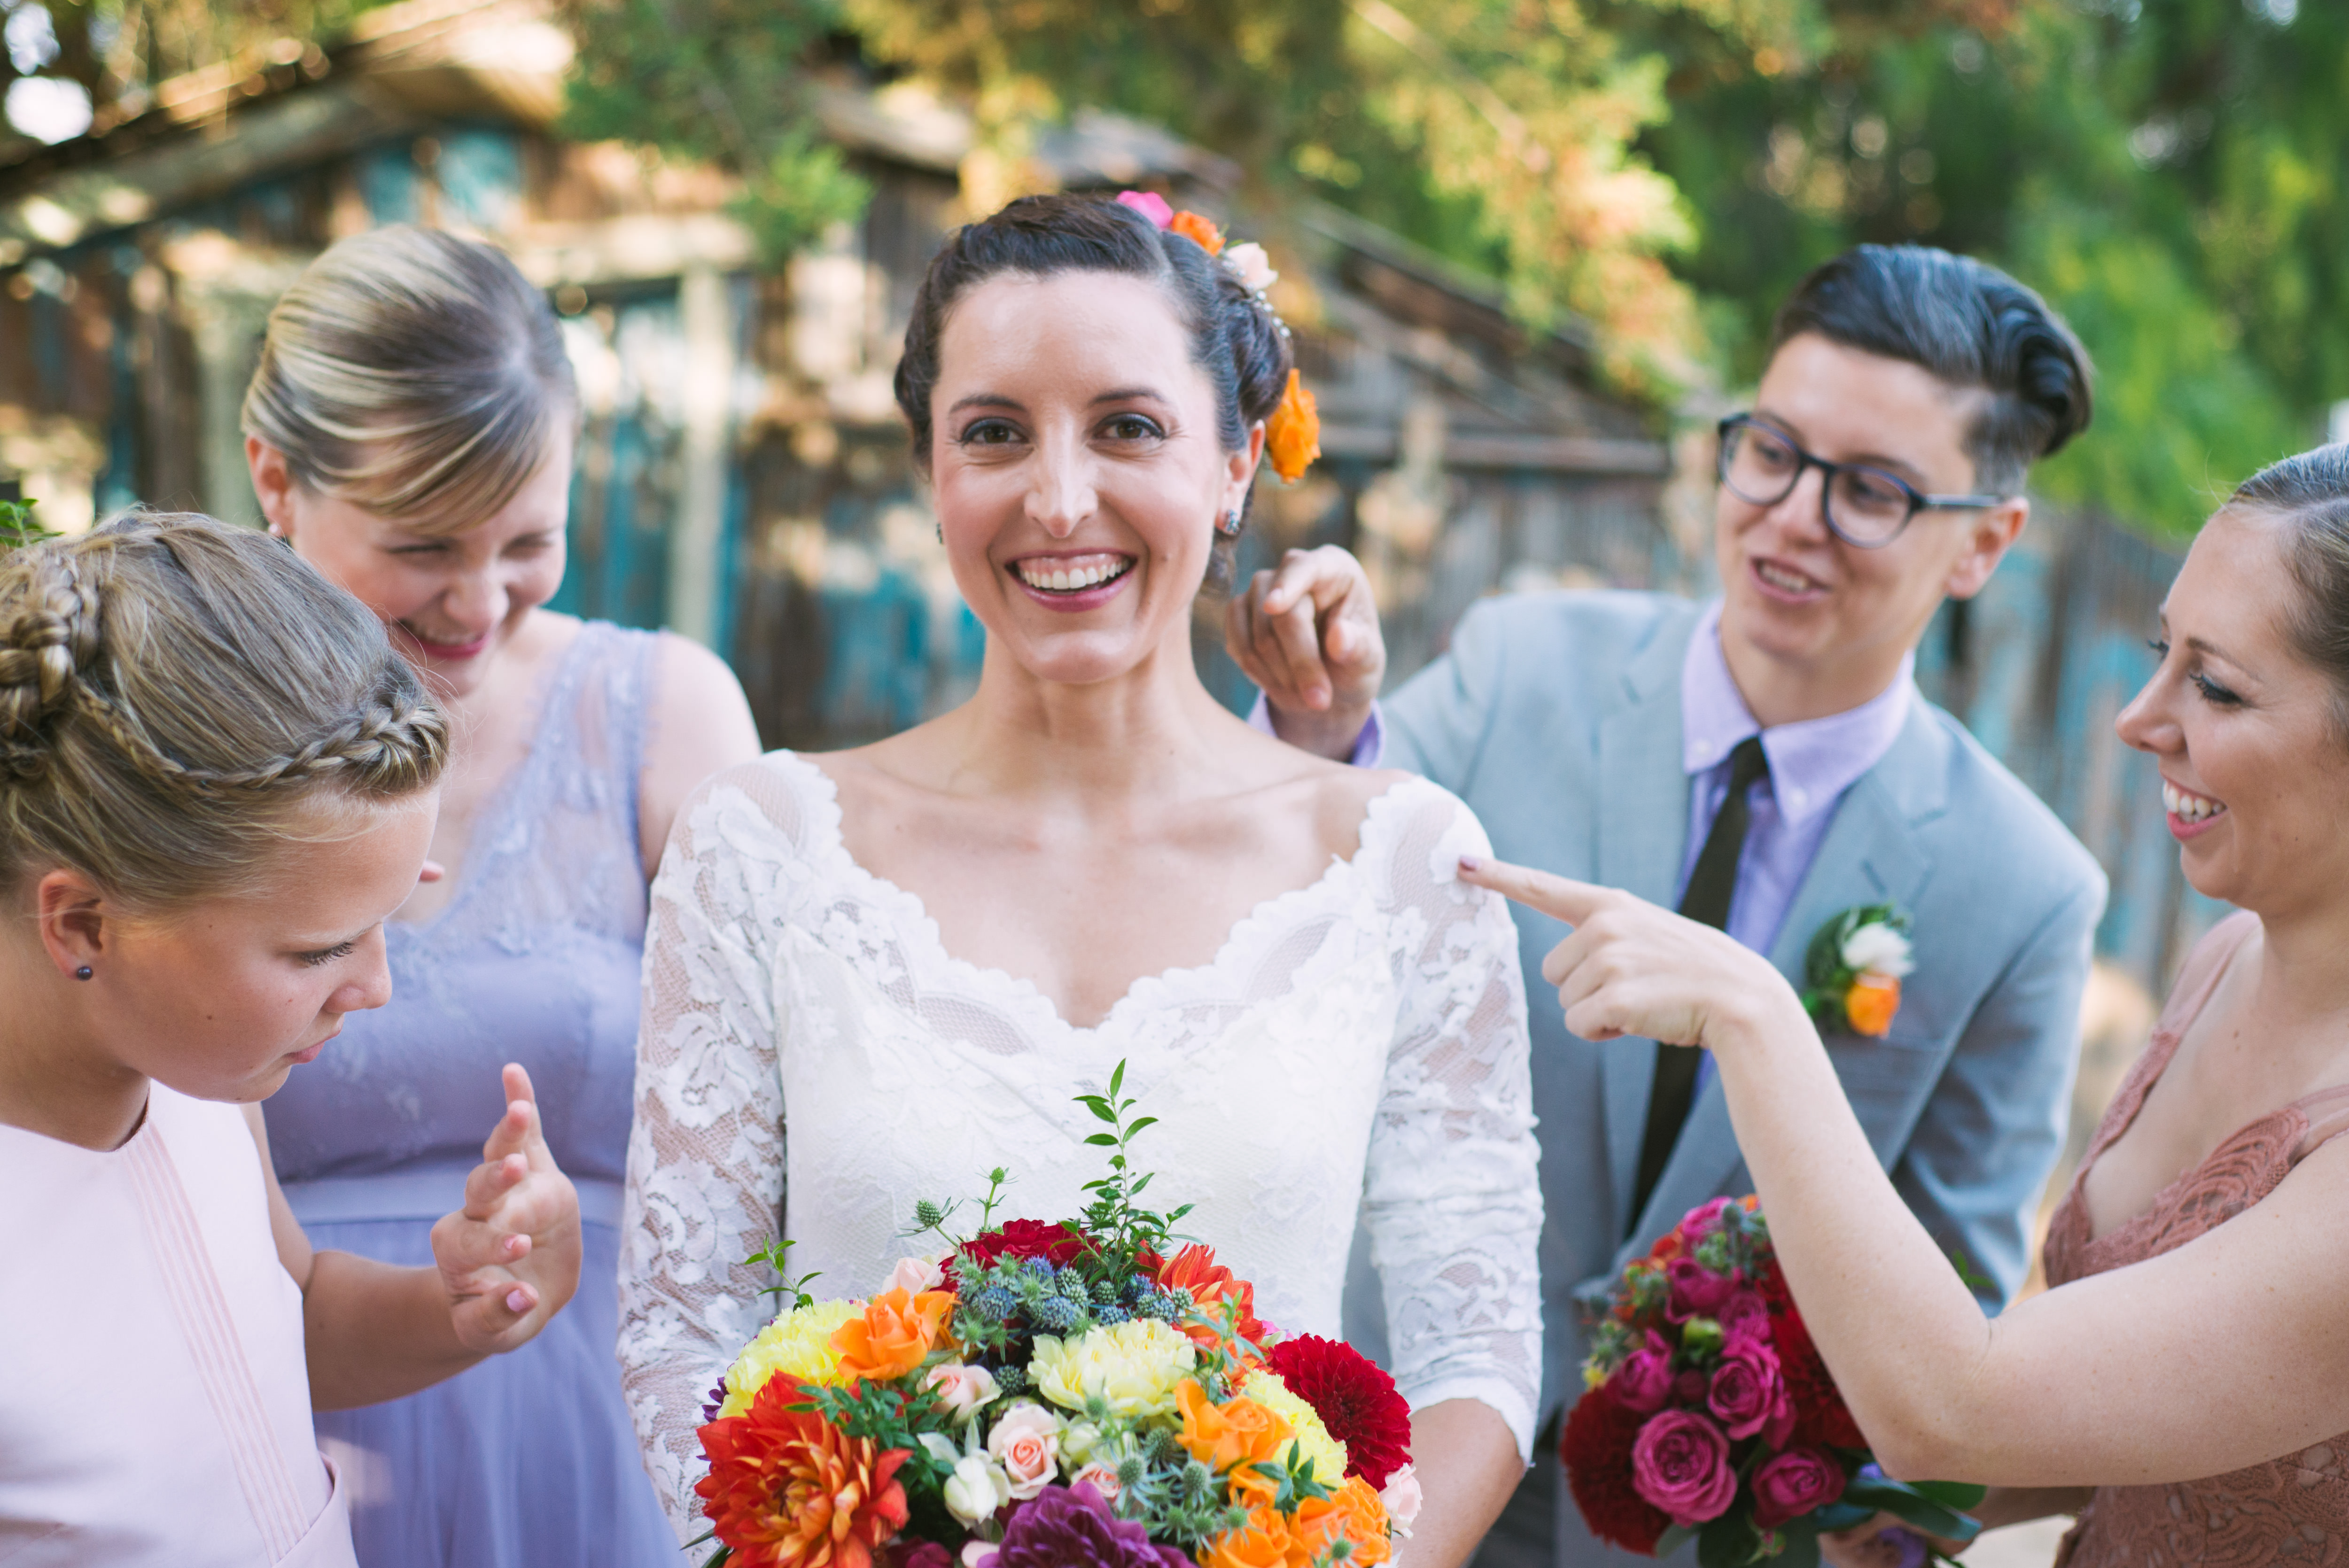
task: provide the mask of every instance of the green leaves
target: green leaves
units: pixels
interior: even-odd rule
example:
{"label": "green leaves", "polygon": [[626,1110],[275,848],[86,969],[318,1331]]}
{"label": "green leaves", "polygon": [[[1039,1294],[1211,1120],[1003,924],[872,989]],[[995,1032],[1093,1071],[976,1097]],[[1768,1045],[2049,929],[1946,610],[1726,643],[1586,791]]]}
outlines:
{"label": "green leaves", "polygon": [[45,539],[59,537],[57,532],[43,526],[33,517],[36,502],[29,500],[0,500],[0,553],[30,545]]}
{"label": "green leaves", "polygon": [[780,1284],[762,1288],[761,1293],[783,1297],[784,1310],[802,1310],[814,1305],[814,1300],[804,1287],[821,1275],[819,1271],[793,1278],[787,1273],[787,1253],[795,1243],[777,1237],[745,1259],[745,1266],[764,1265],[771,1269],[781,1279]]}

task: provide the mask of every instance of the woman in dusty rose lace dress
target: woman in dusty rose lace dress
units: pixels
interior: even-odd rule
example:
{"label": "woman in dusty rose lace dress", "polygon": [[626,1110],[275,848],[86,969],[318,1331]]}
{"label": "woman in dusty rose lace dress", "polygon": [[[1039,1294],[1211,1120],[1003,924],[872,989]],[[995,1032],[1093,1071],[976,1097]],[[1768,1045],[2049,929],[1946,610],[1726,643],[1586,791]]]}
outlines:
{"label": "woman in dusty rose lace dress", "polygon": [[[2105,1119],[2046,1243],[2048,1291],[1989,1321],[1879,1171],[1794,993],[1767,964],[1713,932],[1618,893],[1497,865],[1466,877],[1542,906],[1578,929],[1549,959],[1570,1028],[1586,1037],[1645,1037],[1711,1047],[1793,1292],[1847,1398],[1889,1471],[1989,1483],[1985,1524],[2075,1511],[2062,1568],[2158,1568],[2175,1563],[2333,1567],[2349,1559],[2349,447],[2332,446],[2276,464],[2248,481],[2202,531],[2167,599],[2155,676],[2118,720],[2121,738],[2158,759],[2168,819],[2191,885],[2238,906],[2193,952],[2147,1051]],[[1867,1561],[1878,1542],[1848,1540],[1832,1550],[1845,1563]],[[1918,962],[1932,963],[1934,933],[1918,932]]]}

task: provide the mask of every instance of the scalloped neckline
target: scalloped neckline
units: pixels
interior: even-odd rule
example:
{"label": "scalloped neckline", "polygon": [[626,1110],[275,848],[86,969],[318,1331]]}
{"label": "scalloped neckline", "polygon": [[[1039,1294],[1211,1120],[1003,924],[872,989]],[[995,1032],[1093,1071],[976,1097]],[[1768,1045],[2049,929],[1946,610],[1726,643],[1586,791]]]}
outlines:
{"label": "scalloped neckline", "polygon": [[978,965],[951,953],[920,895],[865,868],[846,847],[837,783],[826,770],[795,751],[781,748],[764,760],[785,762],[812,777],[817,818],[809,825],[823,851],[885,909],[921,953],[917,966],[946,973],[1006,995],[1019,1013],[1049,1023],[1053,1030],[1072,1037],[1096,1037],[1112,1032],[1128,1012],[1148,1006],[1151,999],[1186,982],[1204,981],[1226,970],[1238,957],[1254,950],[1253,931],[1295,906],[1310,903],[1328,890],[1355,880],[1398,796],[1426,781],[1412,776],[1398,780],[1370,799],[1359,828],[1357,846],[1352,857],[1333,857],[1329,866],[1314,881],[1260,900],[1232,926],[1212,957],[1203,964],[1138,975],[1095,1024],[1072,1024],[1033,980],[997,966]]}

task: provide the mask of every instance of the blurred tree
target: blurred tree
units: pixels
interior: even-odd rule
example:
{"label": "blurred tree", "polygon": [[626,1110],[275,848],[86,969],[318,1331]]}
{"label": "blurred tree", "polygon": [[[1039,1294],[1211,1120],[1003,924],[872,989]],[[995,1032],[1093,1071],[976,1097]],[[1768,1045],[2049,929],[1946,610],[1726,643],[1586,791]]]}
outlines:
{"label": "blurred tree", "polygon": [[751,201],[771,210],[767,231],[778,244],[854,206],[854,190],[817,140],[795,75],[842,62],[835,28],[851,32],[866,71],[915,78],[976,107],[982,141],[964,168],[966,206],[979,211],[1045,181],[1025,152],[1037,128],[1091,105],[1159,122],[1246,170],[1248,204],[1276,213],[1283,198],[1309,191],[1500,280],[1523,320],[1550,326],[1572,311],[1595,324],[1601,363],[1620,385],[1664,397],[1695,372],[1701,344],[1692,297],[1662,259],[1693,237],[1687,211],[1630,142],[1664,116],[1665,57],[1643,40],[1675,27],[1731,61],[1801,58],[1812,46],[1811,0],[565,0],[580,41],[578,129],[634,138],[753,172]]}
{"label": "blurred tree", "polygon": [[2099,363],[2099,418],[2090,435],[2040,472],[2042,489],[2174,534],[2190,531],[2224,490],[2262,463],[2318,438],[2328,406],[2349,394],[2349,300],[2338,259],[2349,243],[2349,214],[2333,172],[2349,154],[2349,7],[2271,0],[1825,0],[1828,41],[1800,67],[1773,74],[1742,70],[1686,42],[1673,46],[1670,119],[1647,129],[1640,144],[1702,217],[1699,242],[1678,259],[1681,273],[1709,300],[1708,320],[1733,380],[1756,375],[1769,310],[1806,269],[1853,242],[1918,240],[1978,254],[2012,269],[2066,313]]}

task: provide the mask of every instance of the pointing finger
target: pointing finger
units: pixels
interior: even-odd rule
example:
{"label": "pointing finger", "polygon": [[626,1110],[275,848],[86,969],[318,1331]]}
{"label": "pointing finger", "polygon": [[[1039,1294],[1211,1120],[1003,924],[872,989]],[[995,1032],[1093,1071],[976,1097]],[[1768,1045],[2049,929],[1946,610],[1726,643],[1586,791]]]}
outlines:
{"label": "pointing finger", "polygon": [[1460,860],[1461,880],[1494,891],[1571,925],[1581,925],[1591,914],[1619,896],[1616,891],[1502,861],[1464,855]]}

